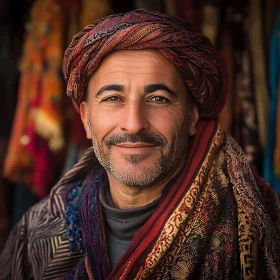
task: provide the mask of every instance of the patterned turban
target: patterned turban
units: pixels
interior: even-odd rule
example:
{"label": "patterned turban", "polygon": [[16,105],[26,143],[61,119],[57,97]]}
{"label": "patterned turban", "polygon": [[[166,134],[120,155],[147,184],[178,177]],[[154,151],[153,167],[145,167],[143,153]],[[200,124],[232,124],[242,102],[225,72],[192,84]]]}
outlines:
{"label": "patterned turban", "polygon": [[86,92],[86,88],[90,78],[104,57],[109,53],[115,50],[128,50],[149,49],[153,48],[159,51],[178,68],[190,91],[199,109],[200,117],[216,117],[223,107],[225,101],[227,86],[227,73],[224,61],[215,49],[208,38],[194,31],[191,26],[182,19],[166,15],[162,13],[143,10],[135,10],[128,13],[112,15],[93,22],[84,28],[81,32],[74,36],[72,41],[65,52],[63,63],[63,71],[65,79],[67,83],[67,93],[78,110],[80,103],[84,100]]}

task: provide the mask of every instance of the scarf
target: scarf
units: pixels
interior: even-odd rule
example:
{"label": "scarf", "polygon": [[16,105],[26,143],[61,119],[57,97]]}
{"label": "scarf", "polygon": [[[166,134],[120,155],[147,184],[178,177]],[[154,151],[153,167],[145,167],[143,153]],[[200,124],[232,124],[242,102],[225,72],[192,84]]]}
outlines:
{"label": "scarf", "polygon": [[[98,198],[99,187],[102,182],[102,169],[97,168],[85,178],[86,185],[79,211],[79,225],[84,251],[84,256],[77,265],[68,279],[240,279],[280,279],[280,254],[279,249],[280,209],[279,198],[266,182],[251,170],[240,147],[228,134],[224,133],[219,125],[214,121],[199,120],[198,131],[190,143],[188,157],[183,168],[164,188],[159,206],[154,214],[135,235],[129,248],[113,269],[109,268],[109,263],[106,245],[106,232],[102,212]],[[92,149],[85,155],[88,163],[92,163],[93,153]],[[86,166],[83,160],[81,166]]]}

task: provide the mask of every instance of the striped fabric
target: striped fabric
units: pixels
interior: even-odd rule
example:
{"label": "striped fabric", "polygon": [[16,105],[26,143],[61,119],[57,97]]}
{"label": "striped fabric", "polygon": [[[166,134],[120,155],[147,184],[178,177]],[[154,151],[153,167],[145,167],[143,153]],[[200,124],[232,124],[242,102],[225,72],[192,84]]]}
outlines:
{"label": "striped fabric", "polygon": [[77,252],[73,252],[70,256],[68,249],[68,237],[65,233],[64,218],[62,214],[65,208],[65,205],[61,198],[60,194],[54,190],[49,200],[42,201],[26,213],[16,227],[11,233],[0,261],[0,279],[58,279],[70,271],[74,267],[81,255]]}

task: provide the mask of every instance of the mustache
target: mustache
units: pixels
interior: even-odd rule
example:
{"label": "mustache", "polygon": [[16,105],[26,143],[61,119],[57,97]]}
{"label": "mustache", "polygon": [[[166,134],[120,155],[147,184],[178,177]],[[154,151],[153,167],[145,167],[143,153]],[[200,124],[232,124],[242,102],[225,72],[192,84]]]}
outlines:
{"label": "mustache", "polygon": [[131,143],[140,143],[138,142],[159,146],[163,146],[166,144],[166,140],[161,136],[157,134],[146,133],[142,133],[134,134],[124,133],[126,134],[119,134],[113,135],[109,137],[105,140],[104,141],[105,144],[110,147],[110,146],[118,144],[130,142]]}

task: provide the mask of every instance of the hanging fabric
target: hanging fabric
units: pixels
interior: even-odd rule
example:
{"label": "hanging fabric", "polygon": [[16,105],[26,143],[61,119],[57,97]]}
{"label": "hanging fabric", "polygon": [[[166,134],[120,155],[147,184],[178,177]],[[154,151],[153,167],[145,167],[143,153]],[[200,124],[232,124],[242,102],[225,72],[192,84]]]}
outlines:
{"label": "hanging fabric", "polygon": [[[265,151],[264,164],[264,176],[267,181],[275,188],[278,193],[280,193],[280,176],[277,176],[277,167],[275,171],[275,167],[274,164],[278,157],[278,146],[279,142],[274,141],[278,138],[279,129],[277,132],[276,128],[279,124],[279,120],[277,118],[277,102],[280,88],[279,85],[280,61],[280,54],[279,50],[280,44],[280,38],[279,34],[280,30],[280,11],[279,7],[276,13],[275,24],[271,38],[270,46],[269,61],[269,74],[270,96],[269,120],[267,140],[267,146]],[[274,151],[276,152],[275,157],[274,156]],[[276,143],[278,143],[276,147]]]}
{"label": "hanging fabric", "polygon": [[21,183],[30,186],[33,191],[41,198],[45,197],[48,193],[48,188],[52,180],[53,170],[58,163],[59,155],[56,153],[63,148],[65,144],[63,133],[63,121],[64,117],[62,113],[64,94],[64,90],[63,79],[61,73],[61,64],[63,52],[64,13],[61,7],[56,1],[50,0],[42,0],[34,2],[31,12],[31,19],[27,27],[24,50],[20,67],[21,73],[18,97],[18,103],[14,123],[4,167],[4,173],[5,177],[14,182]]}

